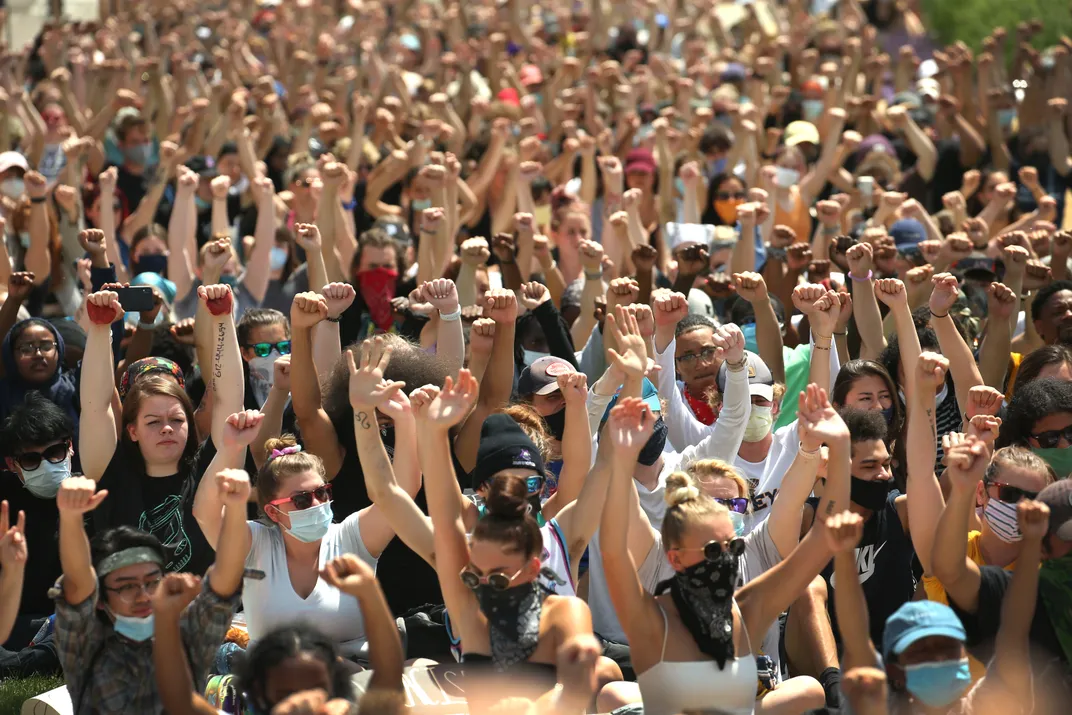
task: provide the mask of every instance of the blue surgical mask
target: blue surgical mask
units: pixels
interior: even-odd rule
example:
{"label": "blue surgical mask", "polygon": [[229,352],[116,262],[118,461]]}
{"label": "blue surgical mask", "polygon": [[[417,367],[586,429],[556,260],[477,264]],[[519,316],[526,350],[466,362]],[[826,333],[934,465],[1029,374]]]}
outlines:
{"label": "blue surgical mask", "polygon": [[29,248],[31,241],[31,234],[27,231],[23,231],[18,234],[20,246],[25,250]]}
{"label": "blue surgical mask", "polygon": [[710,160],[707,163],[707,175],[709,179],[726,171],[727,160],[726,156],[718,159]]}
{"label": "blue surgical mask", "polygon": [[807,121],[813,121],[822,114],[825,105],[823,100],[811,99],[804,99],[801,103],[803,118]]}
{"label": "blue surgical mask", "polygon": [[272,271],[284,269],[288,258],[288,253],[286,249],[279,247],[272,247],[270,254],[270,267]]}
{"label": "blue surgical mask", "polygon": [[545,352],[532,351],[527,349],[523,349],[523,361],[526,366],[530,366],[538,359],[545,357],[549,357],[551,353]]}
{"label": "blue surgical mask", "polygon": [[153,614],[140,618],[119,615],[112,613],[115,619],[114,626],[115,632],[124,637],[132,641],[141,642],[147,641],[153,637],[154,629],[154,618]]}
{"label": "blue surgical mask", "polygon": [[420,212],[432,207],[432,203],[431,199],[414,199],[410,201],[411,209],[415,212]]}
{"label": "blue surgical mask", "polygon": [[748,323],[740,327],[745,340],[745,348],[749,351],[758,354],[758,345],[756,337],[756,327],[755,323]]}
{"label": "blue surgical mask", "polygon": [[212,206],[212,201],[206,200],[199,196],[195,196],[195,205],[198,212],[210,210]]}
{"label": "blue surgical mask", "polygon": [[0,182],[0,193],[9,198],[14,200],[20,198],[25,192],[25,185],[23,179],[19,178],[10,178]]}
{"label": "blue surgical mask", "polygon": [[69,456],[63,461],[56,465],[43,458],[38,468],[33,470],[22,469],[22,475],[25,487],[35,496],[42,498],[54,498],[62,481],[71,476],[71,460]]}
{"label": "blue surgical mask", "polygon": [[148,164],[152,150],[152,144],[148,142],[123,148],[123,154],[126,161],[134,165],[143,166]]}
{"label": "blue surgical mask", "polygon": [[913,696],[928,707],[939,708],[949,705],[961,697],[971,683],[971,677],[968,658],[958,660],[924,663],[905,666],[906,688]]}
{"label": "blue surgical mask", "polygon": [[323,539],[327,533],[332,522],[333,513],[330,501],[301,510],[293,511],[288,514],[290,519],[291,527],[285,530],[293,537],[305,543],[313,543]]}
{"label": "blue surgical mask", "polygon": [[741,537],[745,536],[745,530],[744,515],[738,512],[731,511],[729,514],[731,522],[734,527],[736,536]]}
{"label": "blue surgical mask", "polygon": [[892,425],[895,415],[895,408],[892,404],[890,407],[885,409],[881,410],[883,417],[887,425]]}
{"label": "blue surgical mask", "polygon": [[685,185],[683,179],[679,178],[675,178],[675,188],[680,196],[685,196],[686,192]]}
{"label": "blue surgical mask", "polygon": [[142,255],[133,265],[134,275],[148,272],[166,276],[168,261],[168,256],[164,254],[154,254],[152,255]]}
{"label": "blue surgical mask", "polygon": [[997,116],[998,122],[1001,128],[1006,129],[1012,126],[1017,117],[1017,110],[1014,108],[1008,108],[1006,109],[999,109],[997,112]]}
{"label": "blue surgical mask", "polygon": [[226,274],[220,276],[220,283],[228,286],[232,288],[232,290],[236,289],[238,282],[238,276],[231,274]]}

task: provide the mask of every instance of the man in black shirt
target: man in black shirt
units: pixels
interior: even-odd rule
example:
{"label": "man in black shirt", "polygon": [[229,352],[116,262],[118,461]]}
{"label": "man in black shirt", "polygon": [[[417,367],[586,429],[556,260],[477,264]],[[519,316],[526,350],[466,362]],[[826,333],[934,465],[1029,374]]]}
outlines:
{"label": "man in black shirt", "polygon": [[[26,648],[54,609],[53,601],[48,598],[48,591],[61,573],[57,540],[58,514],[55,497],[60,483],[71,475],[73,454],[73,424],[64,411],[38,392],[31,392],[9,416],[0,429],[0,447],[3,451],[7,473],[0,474],[0,498],[8,503],[11,523],[15,523],[20,510],[25,513],[25,536],[31,568],[25,568],[19,610],[10,636],[0,649],[0,668],[31,666],[48,670],[58,665],[54,653],[48,650],[19,658],[17,652]],[[41,657],[51,661],[51,665],[42,664]]]}
{"label": "man in black shirt", "polygon": [[126,201],[126,210],[129,214],[134,212],[148,191],[148,185],[151,175],[147,170],[152,152],[152,144],[149,124],[145,117],[138,113],[124,115],[117,123],[114,129],[118,147],[124,156],[123,163],[118,166],[117,186]]}

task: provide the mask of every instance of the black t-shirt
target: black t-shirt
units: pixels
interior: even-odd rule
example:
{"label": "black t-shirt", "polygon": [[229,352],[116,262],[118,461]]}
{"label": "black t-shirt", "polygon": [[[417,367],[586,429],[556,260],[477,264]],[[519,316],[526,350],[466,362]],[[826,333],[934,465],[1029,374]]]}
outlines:
{"label": "black t-shirt", "polygon": [[147,170],[141,174],[134,174],[122,166],[117,166],[117,187],[126,199],[128,212],[133,214],[148,191],[150,172]]}
{"label": "black t-shirt", "polygon": [[[873,513],[865,523],[862,537],[855,551],[859,577],[867,603],[870,620],[870,636],[873,643],[880,644],[887,619],[902,605],[912,599],[914,588],[913,560],[914,552],[910,539],[902,527],[895,503],[898,492],[894,490],[890,494],[884,507]],[[832,562],[821,572],[830,590],[828,609],[836,640],[841,642],[834,605],[835,582]]]}
{"label": "black t-shirt", "polygon": [[62,572],[59,559],[58,536],[58,511],[55,498],[49,499],[34,496],[14,473],[6,472],[0,475],[0,500],[8,501],[11,524],[15,523],[20,510],[25,512],[25,531],[28,558],[25,570],[19,613],[24,615],[43,616],[53,613],[54,603],[47,594]]}
{"label": "black t-shirt", "polygon": [[146,477],[139,463],[140,455],[131,455],[123,444],[118,445],[115,453],[99,483],[99,488],[109,490],[109,497],[93,512],[95,528],[99,531],[123,525],[131,526],[153,534],[175,552],[166,567],[168,571],[188,572],[203,575],[214,560],[214,554],[192,514],[193,497],[199,482],[216,450],[209,439],[200,447],[191,464],[183,464],[178,473],[164,477]]}

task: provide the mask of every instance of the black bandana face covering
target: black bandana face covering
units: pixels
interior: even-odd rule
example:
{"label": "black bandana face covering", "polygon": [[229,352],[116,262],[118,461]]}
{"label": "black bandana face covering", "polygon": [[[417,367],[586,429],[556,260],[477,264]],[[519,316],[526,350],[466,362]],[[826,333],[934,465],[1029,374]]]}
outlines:
{"label": "black bandana face covering", "polygon": [[544,416],[543,420],[551,436],[560,441],[563,439],[565,426],[565,407],[557,412]]}
{"label": "black bandana face covering", "polygon": [[518,663],[526,661],[537,648],[539,637],[539,626],[543,603],[550,591],[534,581],[500,591],[487,584],[482,584],[475,589],[475,594],[482,612],[488,620],[492,660],[498,670],[505,670]]}
{"label": "black bandana face covering", "polygon": [[889,496],[889,492],[892,487],[892,480],[876,480],[868,481],[859,479],[851,476],[850,485],[850,501],[864,508],[875,511],[883,508]]}
{"label": "black bandana face covering", "polygon": [[678,573],[672,578],[661,583],[656,589],[656,596],[669,588],[674,602],[683,623],[689,631],[700,650],[715,660],[721,670],[727,661],[734,658],[732,598],[737,581],[739,566],[739,556],[724,552],[714,561],[705,560]]}

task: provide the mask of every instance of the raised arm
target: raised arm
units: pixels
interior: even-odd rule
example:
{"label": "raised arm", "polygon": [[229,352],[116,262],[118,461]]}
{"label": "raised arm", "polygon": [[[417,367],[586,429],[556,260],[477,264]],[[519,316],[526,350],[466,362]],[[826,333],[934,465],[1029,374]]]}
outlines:
{"label": "raised arm", "polygon": [[329,374],[341,356],[342,351],[339,324],[340,317],[352,304],[356,297],[355,287],[348,283],[330,283],[323,286],[319,291],[328,305],[327,319],[316,326],[313,331],[314,341],[314,363],[319,374]]}
{"label": "raised arm", "polygon": [[48,189],[46,179],[35,171],[26,172],[24,179],[26,190],[30,198],[30,213],[28,225],[30,236],[30,243],[24,259],[25,269],[36,274],[39,285],[49,278],[51,268],[50,231],[50,221],[48,207]]}
{"label": "raised arm", "polygon": [[931,558],[937,524],[945,504],[942,491],[934,472],[938,436],[936,425],[935,403],[933,395],[944,380],[951,361],[936,353],[927,352],[921,354],[916,366],[905,365],[905,380],[914,380],[917,388],[914,401],[908,405],[907,444],[907,505],[911,539],[925,574],[932,575]]}
{"label": "raised arm", "polygon": [[85,477],[68,477],[61,484],[55,500],[59,514],[59,553],[63,576],[62,586],[64,598],[69,605],[81,604],[93,595],[97,588],[97,577],[93,567],[89,541],[84,524],[85,514],[95,509],[109,495],[107,490],[96,491],[96,481]]}
{"label": "raised arm", "polygon": [[562,467],[556,492],[542,505],[541,512],[546,520],[553,518],[567,505],[579,497],[592,464],[592,437],[586,407],[587,395],[586,374],[578,373],[557,376],[558,387],[565,401],[565,425],[561,448],[562,454]]}
{"label": "raised arm", "polygon": [[282,432],[282,424],[284,411],[290,396],[290,355],[280,357],[273,363],[273,371],[274,375],[271,389],[261,411],[264,416],[256,435],[249,447],[250,452],[256,466],[259,470],[267,461],[267,453],[264,446],[269,438],[278,438]]}
{"label": "raised arm", "polygon": [[984,442],[971,436],[949,449],[944,456],[947,466],[943,476],[951,484],[951,491],[935,531],[931,567],[934,575],[941,583],[951,603],[955,603],[963,611],[974,613],[978,606],[978,596],[981,579],[979,566],[967,556],[967,536],[969,532],[970,516],[975,507],[978,485],[990,460],[989,450]]}
{"label": "raised arm", "polygon": [[5,500],[0,503],[0,638],[7,639],[18,614],[27,559],[27,545],[25,537],[25,513],[20,509],[15,525],[10,525],[9,503]]}
{"label": "raised arm", "polygon": [[846,254],[850,269],[848,275],[850,280],[855,319],[861,342],[860,359],[877,360],[882,351],[887,346],[882,327],[882,319],[874,288],[873,249],[869,243],[861,242],[849,248]]}
{"label": "raised arm", "polygon": [[[901,365],[907,370],[917,363],[921,350],[919,339],[908,304],[907,293],[904,283],[897,279],[882,279],[876,282],[875,291],[876,297],[889,307],[895,324],[899,348]],[[912,391],[914,386],[911,380],[906,380],[902,386],[904,390],[906,403],[910,403],[914,396]]]}
{"label": "raised arm", "polygon": [[941,352],[948,360],[961,413],[967,414],[967,398],[971,388],[984,383],[971,349],[958,331],[950,312],[957,298],[959,287],[957,279],[949,273],[942,273],[932,278],[934,288],[929,300],[931,319],[930,323],[937,335]]}
{"label": "raised arm", "polygon": [[[239,471],[244,464],[247,449],[257,436],[265,416],[254,409],[226,415],[221,438],[212,440],[217,450],[196,490],[192,507],[192,513],[210,546],[215,550],[221,542],[224,528],[226,491],[220,487],[220,475],[229,474]],[[214,419],[219,407],[217,403],[213,412]],[[247,532],[246,536],[239,535],[240,539],[249,537]]]}
{"label": "raised arm", "polygon": [[835,609],[844,647],[844,653],[841,665],[846,671],[852,668],[873,666],[877,661],[877,654],[869,638],[870,629],[866,599],[860,582],[855,553],[863,532],[864,520],[860,515],[845,511],[830,518],[827,522],[827,545],[834,553],[834,572],[838,587],[835,591]]}
{"label": "raised arm", "polygon": [[760,356],[769,367],[775,381],[785,383],[785,374],[782,338],[776,315],[767,292],[765,282],[760,274],[747,272],[733,274],[738,295],[752,303],[756,322],[756,336]]}
{"label": "raised arm", "polygon": [[[784,477],[777,496],[772,505],[768,519],[768,531],[781,557],[786,558],[798,544],[801,530],[801,518],[804,505],[814,488],[820,460],[821,441],[812,431],[812,423],[798,422],[800,445],[795,457]],[[798,396],[799,404],[798,411],[806,408],[806,393],[802,392]]]}
{"label": "raised arm", "polygon": [[295,296],[291,311],[292,349],[291,360],[291,389],[292,405],[298,421],[302,428],[302,436],[306,447],[324,460],[326,474],[329,480],[334,479],[341,468],[344,452],[330,419],[323,409],[319,379],[312,355],[312,329],[329,314],[325,298],[311,291]]}
{"label": "raised arm", "polygon": [[153,652],[156,686],[165,711],[173,715],[215,715],[218,711],[196,692],[180,627],[180,619],[184,610],[200,592],[202,587],[201,579],[197,575],[186,573],[169,573],[164,576],[152,597],[154,634]]}
{"label": "raised arm", "polygon": [[197,175],[185,167],[179,167],[176,185],[176,195],[173,205],[168,227],[168,277],[176,285],[176,301],[180,301],[187,296],[194,286],[194,275],[198,257],[191,251],[191,237],[196,230],[192,217],[194,194],[197,184]]}
{"label": "raised arm", "polygon": [[113,399],[116,395],[113,367],[111,323],[124,317],[116,292],[103,290],[87,297],[87,319],[84,323],[87,335],[87,342],[82,364],[80,387],[80,398],[83,414],[95,416],[80,425],[78,450],[84,475],[96,482],[102,477],[114,454],[118,441]]}
{"label": "raised arm", "polygon": [[464,366],[465,344],[458,291],[454,281],[446,278],[438,278],[420,286],[423,298],[438,311],[439,320],[436,343],[436,354],[446,360],[452,372]]}
{"label": "raised arm", "polygon": [[1001,283],[994,282],[987,288],[988,318],[985,335],[980,349],[979,368],[984,384],[999,390],[1003,390],[1011,352],[1012,334],[1011,318],[1019,301],[1010,288]]}

